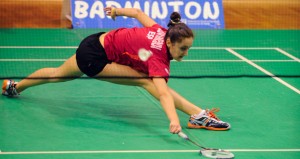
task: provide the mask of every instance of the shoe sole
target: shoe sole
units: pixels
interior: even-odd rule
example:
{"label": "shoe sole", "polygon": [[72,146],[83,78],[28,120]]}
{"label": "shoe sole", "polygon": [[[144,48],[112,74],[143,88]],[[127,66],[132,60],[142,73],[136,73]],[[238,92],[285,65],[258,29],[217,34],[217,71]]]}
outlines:
{"label": "shoe sole", "polygon": [[231,127],[225,128],[219,128],[209,127],[197,125],[193,125],[189,123],[188,122],[188,127],[186,128],[193,129],[204,129],[218,131],[223,131],[231,129],[229,128]]}
{"label": "shoe sole", "polygon": [[2,90],[4,90],[8,89],[7,86],[8,88],[8,84],[6,84],[10,81],[8,80],[4,80],[2,86]]}

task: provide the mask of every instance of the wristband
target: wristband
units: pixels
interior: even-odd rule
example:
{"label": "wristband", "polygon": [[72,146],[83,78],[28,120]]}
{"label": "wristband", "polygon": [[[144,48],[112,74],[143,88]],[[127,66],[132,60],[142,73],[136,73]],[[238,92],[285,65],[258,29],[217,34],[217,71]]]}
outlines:
{"label": "wristband", "polygon": [[117,15],[116,8],[112,8],[111,11],[111,17],[114,21],[115,20]]}

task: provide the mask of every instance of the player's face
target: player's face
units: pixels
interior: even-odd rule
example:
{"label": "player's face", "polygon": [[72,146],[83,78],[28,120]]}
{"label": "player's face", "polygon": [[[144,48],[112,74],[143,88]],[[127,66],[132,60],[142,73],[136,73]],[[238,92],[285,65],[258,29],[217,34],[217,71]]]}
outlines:
{"label": "player's face", "polygon": [[174,60],[178,61],[182,61],[183,57],[188,55],[188,51],[190,47],[191,47],[193,42],[193,38],[191,37],[189,38],[185,38],[179,43],[180,42],[171,43],[169,39],[167,41],[167,45],[169,49],[170,53]]}

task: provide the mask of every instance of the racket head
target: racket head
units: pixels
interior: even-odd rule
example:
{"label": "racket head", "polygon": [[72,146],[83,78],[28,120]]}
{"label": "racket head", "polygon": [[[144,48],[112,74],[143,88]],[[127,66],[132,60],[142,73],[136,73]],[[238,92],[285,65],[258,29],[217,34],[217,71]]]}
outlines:
{"label": "racket head", "polygon": [[224,150],[220,149],[212,149],[206,148],[208,149],[204,149],[200,150],[200,154],[201,154],[206,157],[210,158],[221,159],[232,159],[234,158],[234,154],[229,151]]}

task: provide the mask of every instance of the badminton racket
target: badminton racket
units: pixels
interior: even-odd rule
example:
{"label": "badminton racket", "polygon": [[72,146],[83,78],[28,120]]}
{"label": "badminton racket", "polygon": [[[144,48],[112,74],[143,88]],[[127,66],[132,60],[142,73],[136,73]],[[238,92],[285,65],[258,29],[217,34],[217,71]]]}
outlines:
{"label": "badminton racket", "polygon": [[200,153],[201,154],[206,157],[210,158],[221,159],[232,159],[234,158],[234,154],[229,151],[224,150],[220,149],[211,148],[207,148],[203,146],[202,146],[189,138],[185,133],[181,132],[179,132],[178,135],[182,138],[201,148]]}

